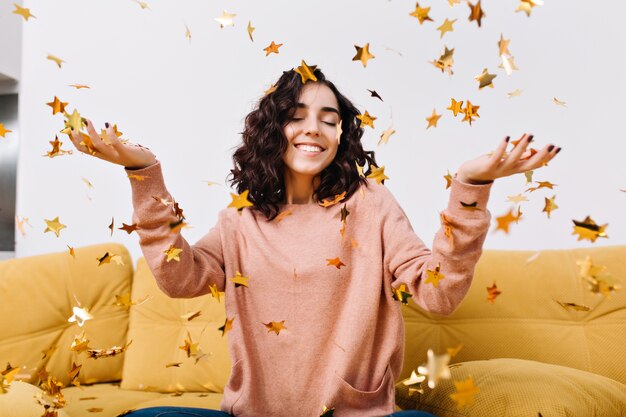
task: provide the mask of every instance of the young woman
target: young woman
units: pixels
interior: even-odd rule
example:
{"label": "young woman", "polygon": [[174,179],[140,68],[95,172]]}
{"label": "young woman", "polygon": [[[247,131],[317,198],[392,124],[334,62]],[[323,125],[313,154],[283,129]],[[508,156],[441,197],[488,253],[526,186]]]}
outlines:
{"label": "young woman", "polygon": [[[404,352],[404,326],[401,311],[400,285],[424,310],[449,315],[457,308],[470,286],[492,216],[486,206],[494,179],[542,167],[561,149],[550,145],[533,154],[526,150],[533,136],[526,134],[509,154],[505,153],[509,137],[503,139],[494,152],[463,163],[451,181],[449,205],[441,214],[441,225],[430,250],[415,233],[405,213],[384,183],[368,176],[377,167],[373,152],[364,152],[361,142],[363,131],[357,108],[316,68],[310,80],[293,70],[282,73],[273,90],[260,99],[257,108],[246,117],[242,143],[234,154],[233,183],[252,205],[233,203],[219,212],[216,225],[193,246],[177,230],[172,234],[170,226],[180,220],[179,213],[152,196],[172,201],[163,180],[160,161],[145,147],[120,143],[110,124],[105,124],[110,146],[100,138],[90,120],[86,125],[98,158],[124,166],[130,177],[134,210],[142,251],[160,287],[169,297],[190,298],[216,291],[225,291],[226,318],[231,322],[228,339],[232,368],[219,411],[193,408],[154,407],[131,412],[132,417],[179,416],[339,416],[431,416],[417,410],[394,413],[394,384],[401,371]],[[74,131],[71,140],[80,151],[91,154]],[[175,259],[165,253],[172,248],[181,250]]]}

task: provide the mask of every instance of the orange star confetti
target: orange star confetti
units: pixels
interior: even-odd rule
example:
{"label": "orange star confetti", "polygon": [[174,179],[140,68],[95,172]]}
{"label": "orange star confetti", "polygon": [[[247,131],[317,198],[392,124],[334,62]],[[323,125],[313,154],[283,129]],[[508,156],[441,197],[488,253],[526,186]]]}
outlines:
{"label": "orange star confetti", "polygon": [[6,129],[3,123],[0,123],[0,136],[4,138],[6,134],[12,132],[11,130]]}
{"label": "orange star confetti", "polygon": [[476,21],[479,27],[481,26],[481,19],[487,15],[484,12],[481,7],[481,0],[477,0],[479,1],[474,5],[468,0],[467,4],[470,8],[469,22],[470,21]]}
{"label": "orange star confetti", "polygon": [[548,218],[550,218],[551,212],[556,209],[558,208],[558,207],[554,201],[556,196],[554,195],[550,198],[544,197],[545,199],[545,203],[544,207],[542,211],[547,213]]}
{"label": "orange star confetti", "polygon": [[235,317],[231,318],[233,319],[226,318],[225,322],[226,323],[217,330],[223,331],[222,332],[222,336],[224,336],[228,331],[232,329],[232,326],[235,319]]}
{"label": "orange star confetti", "polygon": [[507,235],[509,233],[509,229],[510,225],[513,221],[517,221],[519,220],[519,216],[515,216],[513,213],[513,208],[512,208],[503,216],[496,217],[497,225],[495,231],[499,230],[503,230]]}
{"label": "orange star confetti", "polygon": [[373,116],[372,116],[368,113],[367,109],[364,113],[365,114],[360,114],[355,117],[360,120],[362,125],[370,126],[373,130],[374,126],[374,121],[378,118]]}
{"label": "orange star confetti", "polygon": [[52,113],[53,115],[60,112],[60,113],[64,113],[65,111],[65,106],[69,103],[65,102],[61,102],[56,95],[54,98],[52,102],[46,103],[46,104],[52,108]]}
{"label": "orange star confetti", "polygon": [[453,98],[451,98],[451,102],[450,106],[446,109],[452,111],[455,117],[459,114],[457,113],[463,113],[462,106],[463,105],[463,101],[458,101],[458,102]]}
{"label": "orange star confetti", "polygon": [[419,24],[423,24],[425,20],[426,21],[434,21],[428,16],[429,10],[430,12],[430,7],[422,8],[420,7],[418,2],[416,2],[415,10],[408,15],[415,17],[419,20]]}
{"label": "orange star confetti", "polygon": [[274,41],[271,41],[271,44],[265,48],[264,47],[264,51],[266,51],[266,56],[267,56],[271,53],[279,54],[277,53],[279,53],[279,49],[277,49],[283,45],[282,43],[278,44],[275,44]]}
{"label": "orange star confetti", "polygon": [[477,111],[480,107],[481,106],[472,105],[472,103],[468,100],[467,99],[465,108],[462,109],[465,116],[462,120],[462,122],[467,121],[470,125],[471,126],[473,119],[473,117],[480,117]]}
{"label": "orange star confetti", "polygon": [[280,331],[281,330],[286,329],[284,326],[285,319],[280,322],[276,322],[272,321],[268,323],[263,323],[268,329],[268,333],[272,331],[274,331],[278,336]]}
{"label": "orange star confetti", "polygon": [[426,120],[428,123],[426,129],[430,128],[431,126],[433,127],[437,127],[437,123],[441,115],[436,114],[436,112],[434,108],[433,111],[432,115],[426,118]]}
{"label": "orange star confetti", "polygon": [[456,392],[448,395],[456,404],[458,410],[466,406],[470,406],[474,404],[474,398],[476,394],[481,390],[474,385],[473,381],[472,376],[468,376],[467,380],[458,381],[454,381]]}
{"label": "orange star confetti", "polygon": [[375,58],[375,56],[369,52],[369,43],[367,43],[362,47],[357,46],[359,45],[354,45],[357,51],[355,56],[352,59],[352,61],[361,61],[364,67],[368,66],[367,65],[367,61],[370,59]]}
{"label": "orange star confetti", "polygon": [[487,287],[487,300],[489,303],[494,304],[495,300],[501,293],[498,289],[494,280],[492,287]]}
{"label": "orange star confetti", "polygon": [[340,259],[339,257],[335,257],[337,258],[329,259],[331,258],[326,258],[327,264],[327,266],[334,266],[338,269],[342,268],[340,267],[342,266],[346,266]]}

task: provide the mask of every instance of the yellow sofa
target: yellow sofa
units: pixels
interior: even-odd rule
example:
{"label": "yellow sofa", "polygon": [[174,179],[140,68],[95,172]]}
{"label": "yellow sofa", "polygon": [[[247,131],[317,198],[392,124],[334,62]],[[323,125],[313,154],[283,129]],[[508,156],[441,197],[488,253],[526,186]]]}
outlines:
{"label": "yellow sofa", "polygon": [[[159,290],[143,257],[134,266],[124,245],[109,243],[75,249],[75,257],[66,252],[0,261],[0,360],[5,369],[0,377],[0,417],[42,416],[45,404],[63,398],[58,416],[116,416],[129,410],[158,405],[176,405],[218,409],[230,369],[227,342],[220,329],[225,320],[223,293],[219,301],[210,295],[191,299],[170,299]],[[620,283],[626,278],[626,246],[609,246],[593,248],[534,252],[485,250],[478,264],[471,289],[459,308],[449,317],[424,312],[411,301],[401,306],[406,324],[405,367],[396,380],[397,409],[418,408],[440,416],[626,416],[626,294],[622,288],[603,294],[590,291],[592,280],[580,278],[578,262],[589,256],[595,266],[590,271],[605,282]],[[437,355],[461,347],[451,360],[450,378],[440,379],[434,388],[424,387],[421,394],[403,383],[418,366],[426,362],[429,348]],[[476,390],[461,408],[451,397],[457,390],[456,383],[472,376]],[[62,396],[47,395],[39,386],[42,381],[53,386],[57,380]],[[93,319],[68,321],[74,314],[73,307],[83,307]],[[487,299],[487,289],[495,281],[501,293],[491,304]],[[589,306],[589,310],[567,308],[558,302]],[[82,366],[72,385],[70,371]]]}

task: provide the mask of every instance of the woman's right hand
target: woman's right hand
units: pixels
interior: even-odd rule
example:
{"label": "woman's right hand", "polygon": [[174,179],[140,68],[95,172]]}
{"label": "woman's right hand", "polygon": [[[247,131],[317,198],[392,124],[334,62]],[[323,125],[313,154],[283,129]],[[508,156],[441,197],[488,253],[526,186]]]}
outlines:
{"label": "woman's right hand", "polygon": [[90,151],[85,145],[80,145],[84,138],[77,131],[73,130],[69,135],[74,145],[79,151],[109,162],[123,166],[127,169],[139,169],[147,167],[157,162],[156,156],[147,148],[140,145],[131,145],[121,143],[116,135],[112,125],[108,123],[105,130],[107,138],[111,144],[105,143],[96,131],[90,120],[86,119],[87,131],[91,140],[95,154]]}

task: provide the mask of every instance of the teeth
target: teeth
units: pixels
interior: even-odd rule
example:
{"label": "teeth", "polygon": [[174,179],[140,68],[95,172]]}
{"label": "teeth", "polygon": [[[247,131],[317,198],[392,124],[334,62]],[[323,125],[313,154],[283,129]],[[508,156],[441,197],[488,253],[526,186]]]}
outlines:
{"label": "teeth", "polygon": [[306,145],[298,144],[296,147],[303,150],[311,152],[319,152],[323,151],[323,149],[319,147]]}

